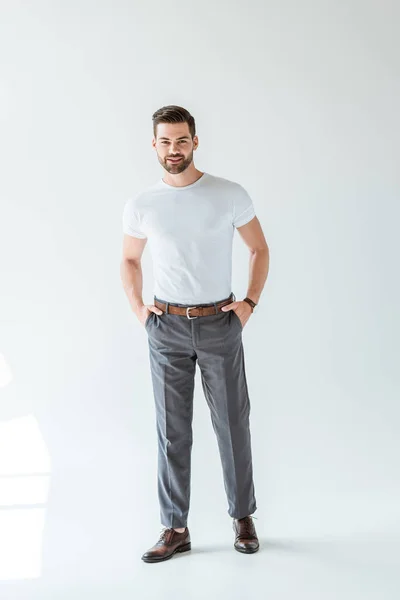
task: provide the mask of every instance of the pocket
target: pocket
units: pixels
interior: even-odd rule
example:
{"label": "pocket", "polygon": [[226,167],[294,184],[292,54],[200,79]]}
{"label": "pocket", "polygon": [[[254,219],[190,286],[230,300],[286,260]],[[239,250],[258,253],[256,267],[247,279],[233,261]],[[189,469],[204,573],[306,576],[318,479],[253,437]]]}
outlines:
{"label": "pocket", "polygon": [[144,326],[146,328],[149,322],[149,321],[153,314],[155,314],[152,310],[149,315],[147,317],[145,321]]}
{"label": "pocket", "polygon": [[240,319],[234,310],[232,308],[231,313],[233,314],[233,318],[237,320],[239,325],[240,329],[243,330],[243,326],[241,321]]}

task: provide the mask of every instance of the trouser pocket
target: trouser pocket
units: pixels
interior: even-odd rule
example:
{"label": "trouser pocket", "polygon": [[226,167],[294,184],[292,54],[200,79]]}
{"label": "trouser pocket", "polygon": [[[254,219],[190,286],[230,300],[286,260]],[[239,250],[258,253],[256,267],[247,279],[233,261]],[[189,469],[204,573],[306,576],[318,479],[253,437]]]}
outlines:
{"label": "trouser pocket", "polygon": [[146,319],[145,324],[144,322],[144,327],[146,328],[150,320],[150,319],[154,313],[152,310]]}
{"label": "trouser pocket", "polygon": [[241,321],[240,319],[234,310],[232,309],[231,311],[233,319],[237,321],[241,330],[243,330],[243,326]]}

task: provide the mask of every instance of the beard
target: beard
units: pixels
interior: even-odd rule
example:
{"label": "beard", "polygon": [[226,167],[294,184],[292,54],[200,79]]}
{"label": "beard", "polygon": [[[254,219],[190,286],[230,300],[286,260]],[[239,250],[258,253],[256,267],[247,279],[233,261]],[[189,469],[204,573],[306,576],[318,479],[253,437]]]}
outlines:
{"label": "beard", "polygon": [[187,169],[193,160],[193,153],[192,151],[188,157],[181,156],[182,160],[175,164],[170,162],[167,158],[163,159],[158,155],[158,159],[163,168],[170,173],[175,174],[180,173]]}

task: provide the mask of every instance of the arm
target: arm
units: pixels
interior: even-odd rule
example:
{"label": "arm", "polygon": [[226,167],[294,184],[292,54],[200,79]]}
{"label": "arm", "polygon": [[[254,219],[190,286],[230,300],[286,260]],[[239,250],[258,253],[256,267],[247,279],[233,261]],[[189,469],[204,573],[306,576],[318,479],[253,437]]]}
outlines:
{"label": "arm", "polygon": [[141,257],[148,238],[138,238],[125,234],[123,238],[122,258],[120,268],[120,273],[123,287],[133,312],[137,313],[144,305],[142,297],[143,277],[142,278]]}
{"label": "arm", "polygon": [[[248,223],[236,228],[250,251],[249,281],[246,296],[258,303],[260,296],[268,275],[269,269],[269,248],[264,236],[260,223],[256,215]],[[223,307],[222,310],[234,310],[244,326],[252,314],[252,310],[250,306],[245,300],[240,301],[236,301]]]}
{"label": "arm", "polygon": [[250,251],[249,278],[247,293],[246,295],[256,303],[258,302],[268,276],[270,259],[269,248],[264,236],[260,223],[257,216],[243,226],[236,228]]}
{"label": "arm", "polygon": [[124,234],[123,243],[122,259],[120,266],[120,273],[123,287],[131,307],[133,311],[144,326],[147,317],[151,311],[162,315],[162,311],[153,305],[145,305],[142,298],[143,276],[142,277],[141,258],[148,238],[139,238]]}

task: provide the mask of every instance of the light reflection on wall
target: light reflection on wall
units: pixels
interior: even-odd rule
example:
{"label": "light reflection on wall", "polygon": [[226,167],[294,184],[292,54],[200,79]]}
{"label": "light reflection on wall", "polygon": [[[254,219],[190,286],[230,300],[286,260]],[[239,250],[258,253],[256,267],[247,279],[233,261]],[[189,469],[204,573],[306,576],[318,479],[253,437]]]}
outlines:
{"label": "light reflection on wall", "polygon": [[[51,469],[49,453],[34,415],[28,415],[0,423],[0,580],[40,578],[42,569],[42,542]],[[0,355],[0,388],[4,388],[12,382],[12,373],[3,355]]]}

